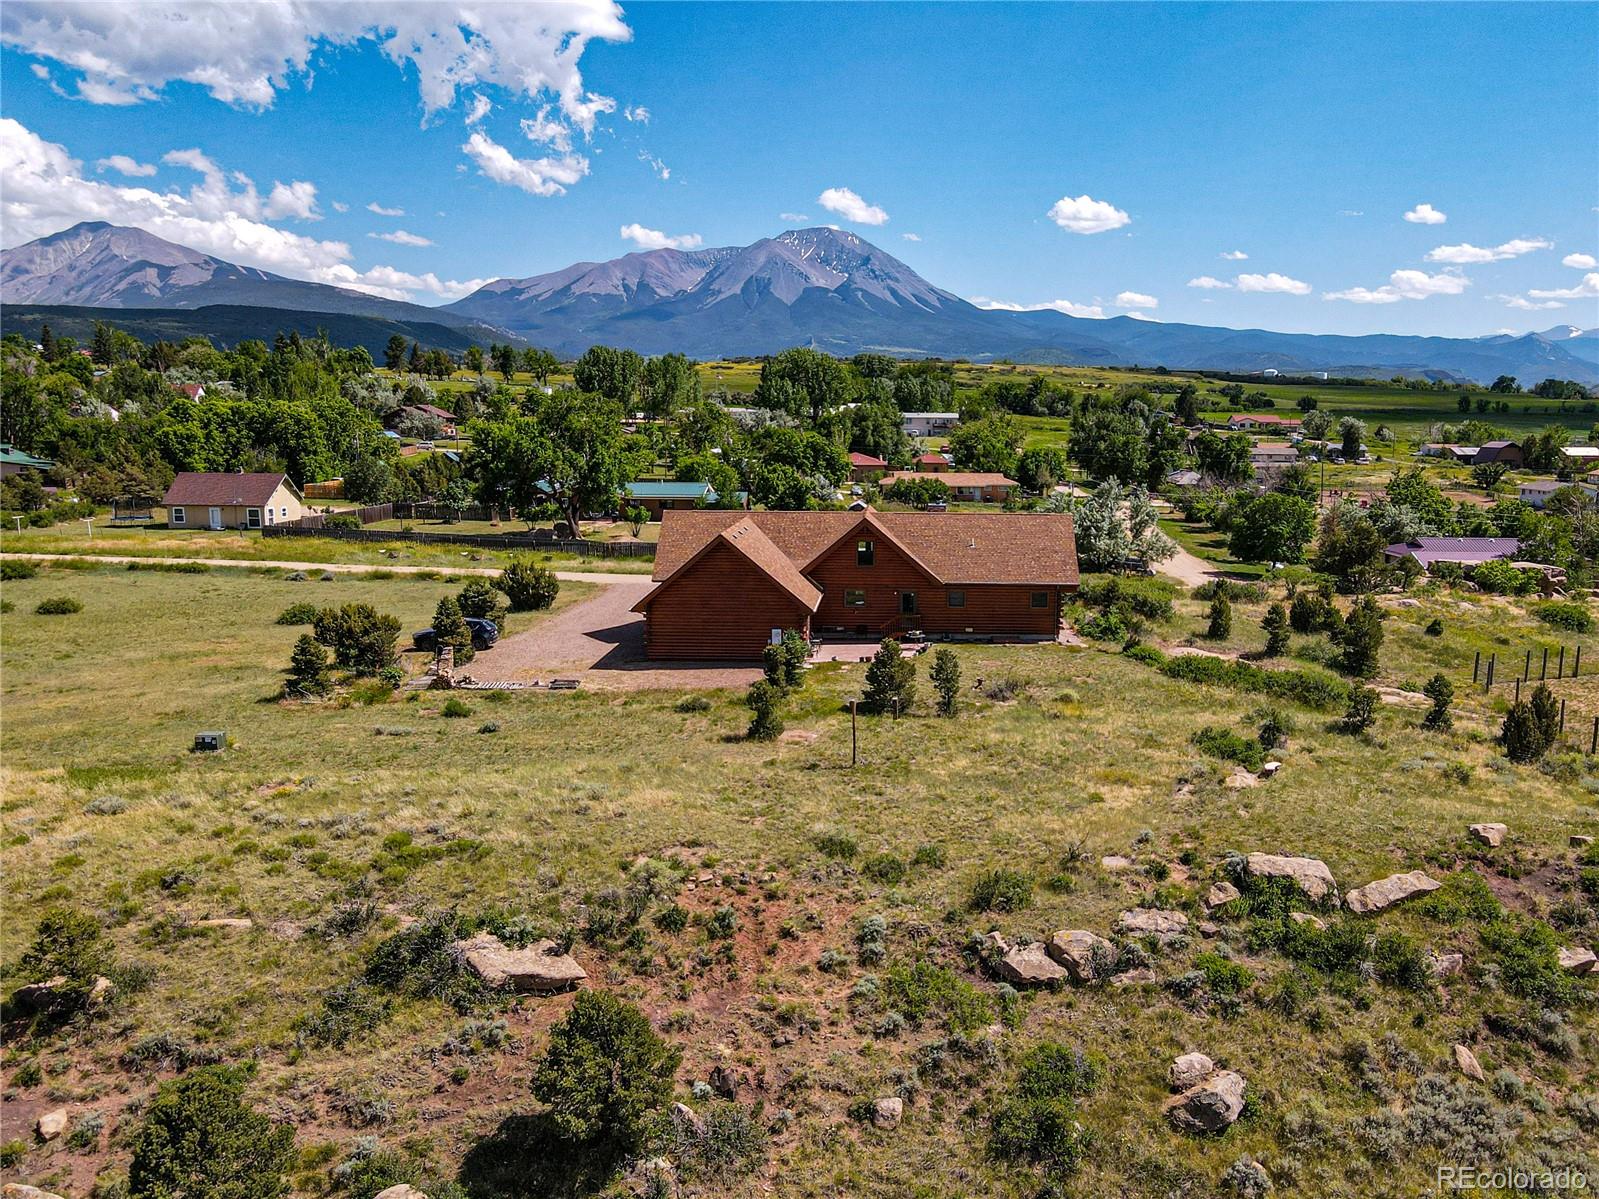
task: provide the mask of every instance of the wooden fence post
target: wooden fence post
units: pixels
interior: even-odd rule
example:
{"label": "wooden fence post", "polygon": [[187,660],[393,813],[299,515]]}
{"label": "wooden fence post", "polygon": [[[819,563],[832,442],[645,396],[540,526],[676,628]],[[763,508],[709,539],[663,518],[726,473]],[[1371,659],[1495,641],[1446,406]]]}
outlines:
{"label": "wooden fence post", "polygon": [[1479,682],[1480,660],[1480,650],[1474,653],[1473,675],[1472,680],[1473,686]]}
{"label": "wooden fence post", "polygon": [[1565,725],[1566,709],[1566,701],[1563,697],[1560,704],[1559,723],[1559,732],[1563,734]]}
{"label": "wooden fence post", "polygon": [[1484,686],[1486,690],[1491,689],[1493,682],[1495,672],[1496,660],[1496,651],[1491,651],[1490,658],[1487,668]]}
{"label": "wooden fence post", "polygon": [[1557,664],[1557,680],[1564,678],[1565,645],[1561,644],[1559,650]]}
{"label": "wooden fence post", "polygon": [[1519,704],[1521,699],[1521,687],[1522,679],[1514,679],[1514,703]]}
{"label": "wooden fence post", "polygon": [[1540,682],[1545,681],[1547,676],[1548,654],[1548,648],[1545,646],[1542,651],[1542,656],[1540,672]]}
{"label": "wooden fence post", "polygon": [[1527,681],[1530,677],[1530,648],[1525,652],[1524,667],[1524,672],[1522,677],[1522,681]]}

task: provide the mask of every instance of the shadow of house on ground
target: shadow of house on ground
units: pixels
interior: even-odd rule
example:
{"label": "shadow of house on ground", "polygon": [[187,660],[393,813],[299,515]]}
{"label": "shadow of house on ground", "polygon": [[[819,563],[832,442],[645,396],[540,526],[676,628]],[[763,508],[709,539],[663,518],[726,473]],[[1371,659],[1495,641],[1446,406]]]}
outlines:
{"label": "shadow of house on ground", "polygon": [[464,1157],[458,1179],[472,1199],[577,1199],[596,1194],[614,1181],[626,1159],[625,1151],[609,1142],[575,1142],[560,1137],[547,1114],[507,1116],[493,1132],[476,1143]]}

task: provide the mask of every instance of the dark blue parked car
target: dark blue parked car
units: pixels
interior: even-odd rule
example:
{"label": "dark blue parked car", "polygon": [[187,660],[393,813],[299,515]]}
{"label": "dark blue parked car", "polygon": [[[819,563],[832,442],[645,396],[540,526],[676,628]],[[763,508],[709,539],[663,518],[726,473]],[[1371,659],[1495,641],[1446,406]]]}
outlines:
{"label": "dark blue parked car", "polygon": [[[465,621],[472,635],[472,643],[475,650],[488,650],[499,640],[500,632],[494,622],[483,618],[467,617]],[[416,649],[431,652],[436,651],[436,636],[433,628],[429,627],[413,634],[413,644]]]}

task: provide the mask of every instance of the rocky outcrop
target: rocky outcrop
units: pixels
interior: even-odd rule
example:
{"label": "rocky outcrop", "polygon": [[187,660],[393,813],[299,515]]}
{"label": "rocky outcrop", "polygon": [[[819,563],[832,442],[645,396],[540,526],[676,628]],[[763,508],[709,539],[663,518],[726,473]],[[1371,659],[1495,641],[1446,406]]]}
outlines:
{"label": "rocky outcrop", "polygon": [[0,1191],[0,1199],[63,1199],[60,1195],[31,1185],[12,1183],[6,1183]]}
{"label": "rocky outcrop", "polygon": [[688,1105],[678,1102],[673,1104],[671,1115],[674,1126],[681,1132],[696,1137],[703,1137],[706,1132],[706,1125],[702,1117]]}
{"label": "rocky outcrop", "polygon": [[1560,947],[1557,952],[1557,957],[1560,968],[1577,976],[1586,976],[1594,971],[1596,964],[1596,955],[1585,947]]}
{"label": "rocky outcrop", "polygon": [[996,964],[996,970],[1003,980],[1019,986],[1043,986],[1065,981],[1068,976],[1067,970],[1050,957],[1043,943],[1034,942],[1007,948]]}
{"label": "rocky outcrop", "polygon": [[1184,1091],[1201,1082],[1215,1071],[1214,1062],[1207,1055],[1197,1052],[1190,1052],[1177,1057],[1169,1068],[1168,1080],[1173,1090]]}
{"label": "rocky outcrop", "polygon": [[41,1114],[36,1120],[35,1131],[40,1140],[48,1142],[60,1137],[67,1127],[68,1117],[66,1108],[56,1108]]}
{"label": "rocky outcrop", "polygon": [[1129,937],[1153,936],[1163,942],[1187,934],[1189,918],[1183,913],[1164,909],[1134,908],[1122,912],[1117,919],[1116,932]]}
{"label": "rocky outcrop", "polygon": [[1248,877],[1260,879],[1285,878],[1291,881],[1312,900],[1321,901],[1337,895],[1336,883],[1330,870],[1323,861],[1314,858],[1252,853],[1245,858],[1245,872]]}
{"label": "rocky outcrop", "polygon": [[373,1199],[429,1199],[426,1193],[408,1184],[396,1184],[377,1193]]}
{"label": "rocky outcrop", "polygon": [[[1064,968],[1073,983],[1082,984],[1096,981],[1109,971],[1115,957],[1114,947],[1107,939],[1085,930],[1062,930],[1053,934],[1045,947],[1050,958]],[[1096,963],[1096,949],[1100,960]]]}
{"label": "rocky outcrop", "polygon": [[1375,881],[1349,891],[1345,897],[1345,905],[1352,911],[1358,914],[1380,911],[1415,895],[1436,890],[1442,885],[1421,871],[1408,871]]}
{"label": "rocky outcrop", "polygon": [[489,986],[497,988],[505,987],[521,993],[550,993],[574,988],[586,980],[586,973],[572,957],[558,950],[554,941],[544,940],[519,950],[508,947],[492,934],[482,933],[467,940],[455,942],[453,948],[470,968]]}
{"label": "rocky outcrop", "polygon": [[1484,846],[1496,848],[1501,845],[1508,831],[1507,827],[1504,823],[1486,822],[1469,825],[1468,834],[1476,841]]}
{"label": "rocky outcrop", "polygon": [[1245,1078],[1233,1071],[1220,1069],[1167,1101],[1164,1110],[1169,1120],[1179,1129],[1195,1133],[1213,1133],[1222,1131],[1234,1123],[1242,1112],[1244,1104]]}
{"label": "rocky outcrop", "polygon": [[1308,925],[1319,931],[1324,931],[1327,927],[1326,922],[1313,914],[1301,912],[1289,912],[1289,919],[1297,924]]}
{"label": "rocky outcrop", "polygon": [[904,1107],[903,1100],[896,1096],[877,1098],[873,1105],[871,1120],[874,1127],[883,1130],[892,1130],[898,1126],[903,1116]]}
{"label": "rocky outcrop", "polygon": [[1241,892],[1232,883],[1225,881],[1218,881],[1209,888],[1204,897],[1204,905],[1207,911],[1212,911],[1241,897]]}
{"label": "rocky outcrop", "polygon": [[1486,1081],[1485,1072],[1473,1051],[1463,1044],[1455,1043],[1452,1048],[1454,1060],[1457,1067],[1465,1076],[1479,1082]]}

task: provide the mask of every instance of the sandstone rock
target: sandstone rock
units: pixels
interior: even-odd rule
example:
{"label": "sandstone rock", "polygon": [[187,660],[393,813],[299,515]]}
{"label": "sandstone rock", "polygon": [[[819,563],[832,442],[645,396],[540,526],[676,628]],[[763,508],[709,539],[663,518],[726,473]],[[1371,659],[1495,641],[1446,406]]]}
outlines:
{"label": "sandstone rock", "polygon": [[871,1120],[877,1129],[890,1130],[898,1126],[903,1116],[903,1100],[897,1096],[878,1098],[874,1103]]}
{"label": "sandstone rock", "polygon": [[1050,958],[1043,943],[1033,943],[1016,946],[1004,954],[997,964],[997,971],[1004,980],[1016,985],[1032,986],[1047,985],[1065,980],[1069,976],[1067,970]]}
{"label": "sandstone rock", "polygon": [[426,1193],[408,1184],[396,1184],[377,1193],[373,1199],[428,1199]]}
{"label": "sandstone rock", "polygon": [[1465,1075],[1473,1080],[1481,1082],[1486,1080],[1486,1075],[1476,1056],[1471,1049],[1463,1044],[1455,1043],[1453,1047],[1453,1054],[1456,1066]]}
{"label": "sandstone rock", "polygon": [[57,989],[64,985],[68,979],[63,975],[57,975],[41,982],[28,984],[15,989],[10,1000],[21,1012],[34,1012],[48,1007],[55,1001]]}
{"label": "sandstone rock", "polygon": [[96,1007],[108,1002],[115,992],[116,988],[114,983],[108,978],[104,976],[96,976],[89,993],[87,1001],[91,1007]]}
{"label": "sandstone rock", "polygon": [[200,929],[212,928],[227,931],[244,931],[253,928],[253,920],[246,918],[209,918],[193,921],[190,927]]}
{"label": "sandstone rock", "polygon": [[6,1183],[0,1191],[0,1199],[63,1199],[60,1195],[30,1185],[14,1183]]}
{"label": "sandstone rock", "polygon": [[1260,780],[1256,775],[1244,769],[1240,768],[1223,780],[1223,786],[1229,789],[1238,790],[1254,787],[1258,785]]}
{"label": "sandstone rock", "polygon": [[1301,912],[1290,912],[1289,917],[1294,923],[1304,925],[1308,924],[1319,931],[1324,931],[1327,927],[1326,922],[1313,914]]}
{"label": "sandstone rock", "polygon": [[1196,926],[1201,935],[1207,938],[1212,938],[1218,936],[1221,931],[1220,926],[1211,921],[1201,921]]}
{"label": "sandstone rock", "polygon": [[455,942],[453,947],[486,984],[492,987],[508,987],[514,991],[528,993],[547,993],[574,988],[586,978],[586,973],[573,958],[556,950],[555,941],[543,940],[522,949],[507,948],[494,934],[481,933],[467,940]]}
{"label": "sandstone rock", "polygon": [[1197,1052],[1190,1052],[1177,1057],[1169,1068],[1168,1079],[1173,1090],[1184,1091],[1203,1081],[1215,1070],[1214,1062],[1207,1055]]}
{"label": "sandstone rock", "polygon": [[1108,855],[1102,857],[1100,861],[1101,867],[1109,872],[1121,872],[1130,870],[1134,868],[1135,862],[1130,858],[1120,855]]}
{"label": "sandstone rock", "polygon": [[68,1120],[66,1108],[57,1108],[40,1115],[36,1121],[35,1130],[40,1139],[47,1142],[56,1139],[65,1131]]}
{"label": "sandstone rock", "polygon": [[1502,823],[1477,823],[1469,826],[1469,833],[1472,838],[1484,846],[1497,847],[1501,845],[1508,831],[1507,826]]}
{"label": "sandstone rock", "polygon": [[1459,975],[1463,970],[1464,959],[1462,954],[1457,952],[1445,953],[1440,953],[1429,951],[1427,959],[1429,967],[1434,975],[1441,978]]}
{"label": "sandstone rock", "polygon": [[1351,911],[1361,914],[1380,911],[1414,895],[1439,889],[1441,884],[1420,871],[1411,871],[1393,875],[1348,891],[1344,901]]}
{"label": "sandstone rock", "polygon": [[1181,912],[1147,908],[1134,908],[1120,913],[1117,922],[1117,932],[1127,936],[1154,936],[1164,942],[1174,937],[1185,935],[1188,928],[1188,917]]}
{"label": "sandstone rock", "polygon": [[735,1072],[724,1065],[717,1065],[710,1071],[707,1081],[714,1092],[723,1098],[730,1100],[736,1098],[740,1081]]}
{"label": "sandstone rock", "polygon": [[1561,968],[1575,975],[1584,976],[1592,972],[1596,965],[1595,953],[1585,947],[1560,947],[1557,952],[1558,963]]}
{"label": "sandstone rock", "polygon": [[1115,976],[1112,980],[1112,985],[1118,988],[1155,983],[1158,977],[1155,971],[1151,968],[1143,967],[1125,971]]}
{"label": "sandstone rock", "polygon": [[1207,911],[1211,911],[1230,902],[1239,898],[1241,894],[1237,887],[1226,881],[1219,881],[1209,888],[1204,898],[1204,904]]}
{"label": "sandstone rock", "polygon": [[1114,960],[1114,948],[1108,940],[1086,930],[1063,930],[1052,935],[1045,948],[1048,956],[1065,969],[1073,982],[1079,984],[1092,982],[1101,976],[1093,958],[1096,947],[1100,949],[1103,961],[1110,962]]}
{"label": "sandstone rock", "polygon": [[1252,878],[1286,878],[1292,881],[1312,900],[1319,900],[1336,895],[1337,889],[1332,873],[1323,861],[1314,858],[1252,853],[1246,856],[1245,872]]}
{"label": "sandstone rock", "polygon": [[1594,837],[1590,835],[1575,834],[1570,837],[1570,846],[1574,848],[1586,848],[1590,846],[1594,843]]}
{"label": "sandstone rock", "polygon": [[688,1105],[679,1102],[672,1105],[671,1113],[674,1124],[680,1131],[687,1131],[697,1137],[703,1137],[706,1132],[706,1126],[704,1120]]}
{"label": "sandstone rock", "polygon": [[1233,1124],[1241,1113],[1244,1105],[1245,1079],[1235,1072],[1225,1070],[1216,1072],[1167,1101],[1164,1109],[1171,1122],[1181,1130],[1198,1133],[1219,1132]]}

